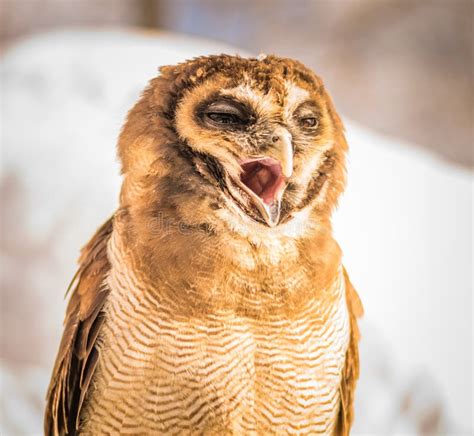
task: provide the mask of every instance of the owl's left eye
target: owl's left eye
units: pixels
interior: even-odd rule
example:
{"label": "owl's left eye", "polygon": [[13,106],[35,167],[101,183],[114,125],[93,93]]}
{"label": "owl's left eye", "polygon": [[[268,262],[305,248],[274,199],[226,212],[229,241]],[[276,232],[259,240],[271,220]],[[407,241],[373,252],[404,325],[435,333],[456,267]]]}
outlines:
{"label": "owl's left eye", "polygon": [[300,119],[300,123],[302,127],[309,128],[314,128],[318,127],[319,123],[318,119],[315,117],[305,117]]}

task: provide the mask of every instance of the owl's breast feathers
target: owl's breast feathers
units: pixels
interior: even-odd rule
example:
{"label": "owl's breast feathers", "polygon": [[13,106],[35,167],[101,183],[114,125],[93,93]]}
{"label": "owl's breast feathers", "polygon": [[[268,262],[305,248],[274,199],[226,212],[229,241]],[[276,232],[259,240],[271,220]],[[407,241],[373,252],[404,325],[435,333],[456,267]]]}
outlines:
{"label": "owl's breast feathers", "polygon": [[[170,423],[178,428],[185,421],[201,423],[206,419],[219,416],[222,427],[215,425],[210,431],[237,432],[249,429],[267,434],[287,428],[313,432],[315,428],[329,429],[339,435],[348,435],[353,419],[354,390],[359,371],[358,348],[359,333],[356,320],[363,313],[360,300],[341,265],[332,281],[342,283],[342,298],[322,310],[320,301],[314,304],[314,316],[306,314],[295,320],[284,319],[271,325],[264,320],[248,319],[241,315],[218,322],[208,330],[199,331],[199,318],[175,323],[172,305],[160,310],[160,296],[152,302],[147,298],[140,310],[149,309],[142,321],[131,312],[140,298],[137,289],[124,289],[129,285],[133,288],[133,278],[120,286],[122,278],[113,270],[124,266],[114,253],[110,253],[111,236],[117,234],[117,218],[111,218],[98,231],[82,251],[79,269],[72,283],[73,288],[66,315],[64,332],[47,397],[48,404],[45,419],[45,435],[76,434],[94,420],[93,414],[106,409],[107,401],[113,398],[109,419],[124,428],[130,423],[127,419],[131,416],[142,422],[141,431],[163,429],[167,415],[174,413]],[[160,357],[154,356],[161,346],[169,352],[177,347],[179,337],[184,341],[185,349],[176,348],[176,359],[198,357],[198,362],[180,369],[178,364],[164,367],[147,373],[149,364],[156,365]],[[130,385],[122,393],[124,401],[122,405],[111,393],[123,377]],[[135,367],[124,368],[114,360],[117,353],[133,360]],[[187,404],[186,391],[192,398],[193,390],[200,390],[197,400]],[[119,346],[123,338],[132,335],[129,350]],[[186,343],[186,329],[190,329],[197,344]],[[135,390],[142,402],[149,398],[150,404],[133,403]],[[150,413],[157,427],[147,427],[146,418]],[[120,310],[115,320],[111,314],[114,303]],[[182,421],[173,421],[182,405]],[[332,411],[324,411],[330,401],[336,401]],[[159,409],[169,407],[172,401],[178,401],[169,411]],[[228,369],[228,375],[218,374],[222,367]],[[333,322],[329,326],[317,325],[325,320]],[[321,394],[325,398],[310,398],[312,393]],[[310,415],[315,410],[321,410],[321,417]],[[212,369],[211,373],[203,373],[205,364]],[[151,384],[155,384],[155,394],[150,397]],[[221,417],[218,412],[226,407],[230,408]],[[320,341],[327,349],[321,354]],[[246,386],[235,386],[239,379]],[[308,373],[318,375],[308,380]],[[114,413],[122,416],[117,422]],[[130,406],[138,410],[125,410]],[[199,363],[199,356],[206,349]],[[151,359],[146,353],[151,350]],[[158,332],[162,338],[153,335]]]}

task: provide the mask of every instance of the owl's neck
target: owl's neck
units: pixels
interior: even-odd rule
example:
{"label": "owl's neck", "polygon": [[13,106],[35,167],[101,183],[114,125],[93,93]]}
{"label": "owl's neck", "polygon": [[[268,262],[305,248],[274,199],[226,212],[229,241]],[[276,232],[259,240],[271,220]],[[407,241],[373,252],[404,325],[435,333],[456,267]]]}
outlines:
{"label": "owl's neck", "polygon": [[231,309],[251,316],[262,316],[262,312],[273,313],[280,311],[291,313],[302,309],[315,299],[324,299],[339,273],[341,256],[339,247],[328,232],[320,230],[305,238],[296,238],[288,236],[267,239],[265,243],[256,244],[247,237],[225,230],[179,226],[163,217],[163,221],[148,229],[149,234],[133,231],[128,215],[117,221],[114,239],[117,262],[129,264],[157,294],[173,301],[183,310],[199,313],[209,313],[221,309]]}

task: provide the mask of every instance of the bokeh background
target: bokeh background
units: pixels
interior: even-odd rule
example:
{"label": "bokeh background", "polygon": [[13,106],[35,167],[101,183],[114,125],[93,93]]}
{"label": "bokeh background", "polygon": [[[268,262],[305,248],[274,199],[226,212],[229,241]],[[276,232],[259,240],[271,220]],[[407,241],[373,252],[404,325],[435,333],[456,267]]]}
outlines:
{"label": "bokeh background", "polygon": [[472,229],[473,101],[473,1],[459,0],[69,0],[0,0],[0,166],[1,388],[0,433],[8,435],[40,434],[45,391],[61,332],[64,309],[63,293],[74,272],[78,250],[115,208],[120,181],[114,145],[126,112],[159,65],[173,63],[201,54],[225,52],[246,54],[273,53],[300,59],[323,77],[347,126],[350,147],[348,188],[335,219],[336,234],[345,254],[345,262],[367,310],[362,326],[362,374],[358,392],[355,434],[427,434],[465,435],[473,433]]}

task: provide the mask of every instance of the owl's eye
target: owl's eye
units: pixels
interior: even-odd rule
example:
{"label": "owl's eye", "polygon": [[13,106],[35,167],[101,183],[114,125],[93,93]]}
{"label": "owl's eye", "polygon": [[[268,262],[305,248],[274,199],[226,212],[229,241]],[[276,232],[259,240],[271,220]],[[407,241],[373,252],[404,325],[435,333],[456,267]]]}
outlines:
{"label": "owl's eye", "polygon": [[213,122],[221,124],[229,124],[234,125],[239,124],[243,124],[244,122],[240,117],[235,114],[228,113],[224,112],[209,112],[206,114],[208,118],[212,120]]}
{"label": "owl's eye", "polygon": [[315,117],[305,117],[300,119],[300,123],[302,127],[307,128],[314,128],[318,127],[319,123],[318,119]]}
{"label": "owl's eye", "polygon": [[201,113],[201,118],[208,124],[213,127],[217,127],[239,129],[245,127],[250,121],[250,114],[244,105],[239,102],[231,100],[224,100],[220,99],[211,103],[204,108]]}

